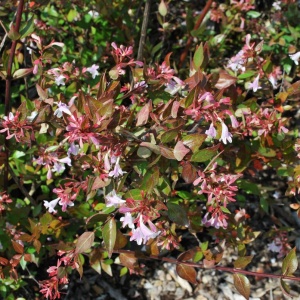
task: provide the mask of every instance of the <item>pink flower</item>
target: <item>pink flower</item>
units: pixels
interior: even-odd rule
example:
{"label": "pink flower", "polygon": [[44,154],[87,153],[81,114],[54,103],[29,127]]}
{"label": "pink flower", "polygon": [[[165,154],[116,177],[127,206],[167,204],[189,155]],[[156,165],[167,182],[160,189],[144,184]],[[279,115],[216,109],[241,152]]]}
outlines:
{"label": "pink flower", "polygon": [[122,204],[126,202],[127,201],[122,199],[118,196],[117,195],[115,190],[114,190],[112,191],[105,197],[107,201],[106,204],[107,207],[111,207],[113,206],[118,207]]}
{"label": "pink flower", "polygon": [[152,230],[149,229],[143,222],[143,217],[144,216],[140,215],[139,220],[139,226],[137,229],[133,229],[131,239],[130,237],[130,241],[136,240],[134,241],[136,241],[138,245],[145,244],[146,244],[149,239],[154,238],[159,234],[154,224],[150,221],[148,221],[149,225],[150,226]]}
{"label": "pink flower", "polygon": [[238,128],[239,127],[239,123],[235,117],[234,115],[230,115],[231,123],[233,128]]}
{"label": "pink flower", "polygon": [[120,157],[118,157],[113,170],[109,172],[109,177],[114,177],[114,178],[124,175],[122,174],[127,172],[124,172],[121,168],[119,164]]}
{"label": "pink flower", "polygon": [[221,122],[222,127],[222,131],[221,138],[220,137],[219,141],[223,140],[221,141],[225,144],[227,144],[227,141],[231,143],[232,141],[232,134],[228,131],[228,127],[226,125],[222,120]]}
{"label": "pink flower", "polygon": [[248,87],[249,91],[251,89],[253,89],[254,93],[255,92],[259,89],[261,89],[261,87],[259,87],[259,79],[260,75],[259,75],[254,79],[253,83],[250,83]]}

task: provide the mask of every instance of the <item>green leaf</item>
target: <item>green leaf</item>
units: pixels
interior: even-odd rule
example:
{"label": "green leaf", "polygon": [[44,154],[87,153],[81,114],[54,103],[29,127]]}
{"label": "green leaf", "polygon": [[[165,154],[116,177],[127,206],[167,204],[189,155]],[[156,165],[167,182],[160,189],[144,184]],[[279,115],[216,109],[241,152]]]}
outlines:
{"label": "green leaf", "polygon": [[204,162],[209,160],[214,157],[217,153],[217,147],[214,146],[214,147],[203,149],[196,152],[192,155],[191,160],[193,162]]}
{"label": "green leaf", "polygon": [[286,282],[282,279],[280,279],[280,286],[283,293],[284,294],[288,297],[292,297],[292,295],[290,293],[290,288]]}
{"label": "green leaf", "polygon": [[270,148],[268,148],[260,147],[258,150],[258,152],[262,155],[266,157],[275,157],[276,155],[276,151]]}
{"label": "green leaf", "polygon": [[20,33],[21,37],[19,38],[23,38],[28,36],[32,33],[34,32],[35,28],[34,19],[35,21],[35,17],[34,15],[27,21],[26,21],[25,25],[21,30],[20,28]]}
{"label": "green leaf", "polygon": [[187,227],[189,226],[189,221],[188,219],[186,210],[181,206],[177,204],[170,202],[167,203],[168,211],[168,215],[169,219],[179,225]]}
{"label": "green leaf", "polygon": [[258,73],[255,71],[249,70],[245,72],[246,73],[241,74],[236,78],[240,79],[245,79],[251,77],[256,74]]}
{"label": "green leaf", "polygon": [[191,152],[196,152],[201,146],[202,144],[205,140],[207,136],[208,135],[204,134],[194,133],[195,134],[190,134],[186,136],[184,136],[182,140],[183,140],[183,144],[188,147],[193,151]]}
{"label": "green leaf", "polygon": [[261,13],[256,11],[249,11],[247,12],[247,16],[248,16],[252,18],[256,18],[260,17]]}
{"label": "green leaf", "polygon": [[247,277],[246,276],[241,274],[235,273],[234,275],[233,273],[234,285],[235,287],[241,295],[245,297],[248,300],[250,295],[250,283]]}
{"label": "green leaf", "polygon": [[167,15],[168,11],[167,6],[164,1],[165,0],[161,0],[161,1],[158,8],[159,14],[164,17]]}
{"label": "green leaf", "polygon": [[67,17],[68,22],[72,22],[76,17],[78,13],[75,9],[72,9],[68,12]]}
{"label": "green leaf", "polygon": [[10,29],[8,33],[8,37],[12,40],[15,41],[19,39],[21,35],[20,34],[16,29],[16,28],[14,24],[12,24]]}
{"label": "green leaf", "polygon": [[176,128],[177,129],[172,129],[165,132],[161,135],[161,142],[164,144],[169,142],[174,141],[177,136],[179,132],[180,131]]}
{"label": "green leaf", "polygon": [[75,252],[76,254],[85,252],[86,251],[90,249],[94,241],[94,236],[95,238],[94,232],[84,232],[78,239],[76,245]]}
{"label": "green leaf", "polygon": [[20,69],[16,70],[13,74],[13,79],[18,79],[24,77],[25,77],[30,74],[32,73],[33,68],[23,68],[25,69]]}
{"label": "green leaf", "polygon": [[196,51],[195,51],[193,59],[194,65],[196,69],[200,68],[203,62],[204,58],[204,52],[203,45],[201,42],[200,47],[199,45]]}
{"label": "green leaf", "polygon": [[159,169],[158,167],[154,167],[153,169],[147,171],[147,172],[144,177],[143,182],[141,186],[141,189],[145,191],[147,193],[151,193],[152,189],[157,186],[159,181]]}
{"label": "green leaf", "polygon": [[103,240],[107,250],[109,258],[111,257],[115,245],[117,233],[116,227],[116,223],[114,218],[112,218],[104,225],[103,230]]}
{"label": "green leaf", "polygon": [[297,270],[298,264],[296,253],[296,247],[290,251],[284,259],[282,265],[282,271],[283,275],[288,276],[290,276]]}

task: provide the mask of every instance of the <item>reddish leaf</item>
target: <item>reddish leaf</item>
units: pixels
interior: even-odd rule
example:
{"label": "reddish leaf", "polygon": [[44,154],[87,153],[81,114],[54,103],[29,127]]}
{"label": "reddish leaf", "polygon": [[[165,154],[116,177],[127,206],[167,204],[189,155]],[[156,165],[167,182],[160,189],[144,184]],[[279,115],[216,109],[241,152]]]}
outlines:
{"label": "reddish leaf", "polygon": [[195,168],[191,163],[187,162],[185,162],[183,166],[182,173],[183,174],[181,174],[184,181],[189,184],[195,181],[197,177],[197,172]]}
{"label": "reddish leaf", "polygon": [[193,284],[196,284],[197,282],[196,278],[197,274],[195,268],[182,264],[178,264],[176,267],[176,271],[179,276],[184,279],[188,281]]}
{"label": "reddish leaf", "polygon": [[20,244],[19,243],[12,240],[12,244],[15,251],[20,254],[23,254],[24,250],[24,247]]}
{"label": "reddish leaf", "polygon": [[152,109],[152,103],[150,100],[137,114],[137,121],[136,126],[146,125],[145,124],[147,123],[149,116],[150,113]]}
{"label": "reddish leaf", "polygon": [[6,258],[0,257],[0,264],[3,265],[7,265],[8,264],[8,260]]}
{"label": "reddish leaf", "polygon": [[221,71],[219,74],[219,78],[215,86],[218,89],[223,89],[228,87],[233,84],[237,81],[237,78],[230,75],[226,72],[225,71]]}
{"label": "reddish leaf", "polygon": [[253,257],[254,256],[245,256],[243,257],[238,257],[238,259],[233,263],[235,268],[239,268],[243,269],[244,268],[252,261]]}
{"label": "reddish leaf", "polygon": [[178,111],[180,106],[180,103],[178,101],[174,101],[172,106],[171,115],[173,118],[177,118]]}
{"label": "reddish leaf", "polygon": [[178,256],[177,260],[180,261],[188,261],[193,259],[195,255],[196,251],[196,249],[191,249],[189,250],[184,252]]}
{"label": "reddish leaf", "polygon": [[112,218],[104,225],[103,230],[103,240],[105,245],[108,252],[108,256],[111,257],[115,245],[116,239],[116,234],[117,236],[116,229],[116,223],[114,218]]}
{"label": "reddish leaf", "polygon": [[41,242],[39,240],[35,239],[33,242],[33,246],[34,246],[38,254],[40,252],[41,246]]}
{"label": "reddish leaf", "polygon": [[96,177],[94,180],[91,190],[94,190],[105,187],[105,186],[109,185],[110,181],[110,179],[107,179],[103,180],[99,177]]}
{"label": "reddish leaf", "polygon": [[215,260],[211,259],[212,260],[209,260],[205,258],[204,260],[203,258],[203,264],[204,268],[205,268],[209,269],[214,267],[216,263]]}
{"label": "reddish leaf", "polygon": [[182,141],[178,141],[176,145],[175,144],[174,153],[175,158],[179,161],[181,161],[184,157],[190,150],[184,146],[183,142]]}
{"label": "reddish leaf", "polygon": [[235,287],[241,295],[245,297],[248,300],[250,295],[250,283],[248,279],[245,275],[236,273],[234,275],[233,273],[234,285]]}
{"label": "reddish leaf", "polygon": [[75,253],[77,254],[82,253],[90,249],[94,241],[94,236],[95,238],[94,232],[84,232],[78,239],[76,244]]}
{"label": "reddish leaf", "polygon": [[298,264],[296,253],[296,248],[293,248],[287,255],[284,259],[282,265],[282,271],[283,275],[288,276],[290,276],[297,270]]}

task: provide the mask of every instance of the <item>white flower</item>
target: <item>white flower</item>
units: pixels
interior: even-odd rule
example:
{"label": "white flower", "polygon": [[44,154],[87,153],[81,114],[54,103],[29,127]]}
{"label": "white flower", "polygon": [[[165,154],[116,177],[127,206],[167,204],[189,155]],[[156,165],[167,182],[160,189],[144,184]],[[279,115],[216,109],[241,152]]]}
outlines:
{"label": "white flower", "polygon": [[44,206],[48,209],[49,213],[56,213],[57,211],[56,212],[55,207],[60,199],[61,198],[56,198],[58,199],[55,199],[49,202],[45,200],[44,201]]}
{"label": "white flower", "polygon": [[254,80],[252,84],[251,82],[248,87],[249,91],[251,89],[253,89],[254,93],[255,92],[259,89],[261,89],[261,87],[259,87],[259,76],[260,78],[259,74]]}
{"label": "white flower", "polygon": [[107,201],[106,204],[107,207],[111,207],[113,206],[117,207],[126,202],[127,201],[122,199],[117,195],[115,190],[114,190],[112,191],[105,197]]}
{"label": "white flower", "polygon": [[93,80],[98,74],[99,76],[99,72],[97,71],[99,68],[100,67],[95,64],[94,63],[91,67],[87,68],[87,72],[91,73]]}
{"label": "white flower", "polygon": [[136,227],[134,225],[132,216],[130,212],[126,212],[123,218],[122,216],[120,219],[121,223],[122,221],[122,225],[123,229],[126,225],[130,228],[133,229]]}
{"label": "white flower", "polygon": [[59,118],[61,118],[63,116],[63,112],[69,115],[73,115],[72,114],[70,111],[68,106],[64,103],[63,104],[60,100],[60,102],[53,102],[58,106],[54,113],[54,115],[55,115]]}
{"label": "white flower", "polygon": [[294,54],[291,54],[289,55],[292,60],[293,60],[296,65],[300,64],[298,62],[298,61],[300,57],[300,51]]}
{"label": "white flower", "polygon": [[232,141],[232,135],[229,131],[227,126],[226,125],[222,120],[221,122],[222,127],[222,131],[221,138],[220,137],[219,141],[223,140],[221,141],[225,144],[227,144],[227,141],[231,143]]}
{"label": "white flower", "polygon": [[57,86],[61,85],[65,85],[65,81],[64,83],[65,77],[62,75],[58,75],[60,76],[55,77],[55,82]]}

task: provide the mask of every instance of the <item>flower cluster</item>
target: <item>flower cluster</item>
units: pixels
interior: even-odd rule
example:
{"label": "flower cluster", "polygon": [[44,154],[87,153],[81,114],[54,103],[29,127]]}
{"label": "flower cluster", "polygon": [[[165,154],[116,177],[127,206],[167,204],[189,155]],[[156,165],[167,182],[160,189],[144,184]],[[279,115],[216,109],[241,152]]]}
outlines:
{"label": "flower cluster", "polygon": [[235,175],[229,174],[217,173],[215,169],[213,169],[206,173],[198,171],[198,178],[192,183],[196,186],[199,186],[198,194],[207,194],[207,212],[203,218],[202,223],[207,226],[212,226],[216,228],[222,227],[226,229],[228,216],[224,214],[229,212],[227,208],[228,203],[235,202],[235,196],[238,189],[235,184],[236,180],[242,176],[241,174]]}

